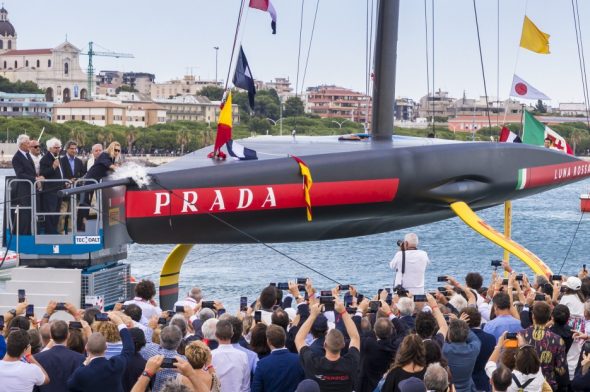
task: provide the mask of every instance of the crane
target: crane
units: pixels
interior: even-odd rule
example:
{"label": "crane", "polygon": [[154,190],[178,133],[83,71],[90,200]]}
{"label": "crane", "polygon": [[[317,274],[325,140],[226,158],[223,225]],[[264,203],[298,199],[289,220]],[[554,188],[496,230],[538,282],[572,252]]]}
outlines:
{"label": "crane", "polygon": [[88,99],[92,98],[93,85],[94,81],[94,76],[93,57],[96,56],[112,57],[119,58],[134,58],[134,54],[124,53],[120,53],[108,51],[100,52],[102,51],[95,51],[93,48],[94,43],[91,41],[88,45],[88,52],[79,54],[83,55],[87,55],[89,57],[87,73],[88,75]]}

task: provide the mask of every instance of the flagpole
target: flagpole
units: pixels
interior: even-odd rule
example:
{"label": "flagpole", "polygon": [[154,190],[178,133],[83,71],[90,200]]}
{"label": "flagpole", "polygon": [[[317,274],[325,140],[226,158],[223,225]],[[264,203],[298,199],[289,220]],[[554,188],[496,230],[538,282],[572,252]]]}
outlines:
{"label": "flagpole", "polygon": [[521,126],[520,135],[519,135],[523,140],[524,130],[524,118],[525,104],[521,104]]}

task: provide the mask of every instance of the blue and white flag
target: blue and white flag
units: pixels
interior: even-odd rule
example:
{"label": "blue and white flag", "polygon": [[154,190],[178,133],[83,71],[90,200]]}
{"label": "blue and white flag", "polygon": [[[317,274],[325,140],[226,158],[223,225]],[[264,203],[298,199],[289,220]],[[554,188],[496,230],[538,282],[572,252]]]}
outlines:
{"label": "blue and white flag", "polygon": [[230,139],[226,144],[229,155],[240,160],[256,160],[258,159],[256,151],[245,147],[241,144],[237,143]]}

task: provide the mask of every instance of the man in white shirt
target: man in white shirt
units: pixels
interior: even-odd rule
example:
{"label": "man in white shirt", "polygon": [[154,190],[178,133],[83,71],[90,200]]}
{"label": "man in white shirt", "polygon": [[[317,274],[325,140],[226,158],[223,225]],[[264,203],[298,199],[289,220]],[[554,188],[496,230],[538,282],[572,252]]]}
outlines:
{"label": "man in white shirt", "polygon": [[426,267],[430,262],[426,251],[418,250],[417,247],[419,242],[416,233],[409,233],[404,237],[404,241],[399,245],[400,249],[395,255],[389,264],[391,269],[396,271],[394,287],[401,286],[413,294],[424,294],[424,278]]}
{"label": "man in white shirt", "polygon": [[197,287],[192,287],[188,294],[186,298],[182,300],[177,301],[174,305],[174,309],[178,306],[188,306],[192,309],[194,309],[199,302],[201,302],[202,298],[202,293],[201,288]]}
{"label": "man in white shirt", "polygon": [[221,320],[217,322],[215,335],[219,343],[218,348],[212,351],[212,363],[220,380],[222,392],[250,392],[250,368],[247,355],[241,351],[232,346],[231,341],[233,334],[233,330],[232,325],[229,320]]}
{"label": "man in white shirt", "polygon": [[142,317],[140,322],[145,325],[147,325],[149,320],[154,316],[160,316],[162,312],[161,308],[157,306],[154,299],[156,292],[155,286],[153,282],[149,280],[143,280],[136,285],[135,290],[136,297],[132,300],[126,301],[123,305],[135,304],[141,308],[142,312]]}
{"label": "man in white shirt", "polygon": [[48,375],[31,354],[30,338],[27,332],[23,330],[15,330],[10,333],[7,338],[7,351],[5,356],[0,363],[0,392],[8,391],[13,392],[30,392],[34,386],[47,385],[50,381]]}
{"label": "man in white shirt", "polygon": [[91,151],[91,155],[87,161],[86,164],[86,169],[87,171],[94,165],[95,161],[98,157],[103,151],[103,147],[102,144],[95,144],[94,146],[93,144]]}

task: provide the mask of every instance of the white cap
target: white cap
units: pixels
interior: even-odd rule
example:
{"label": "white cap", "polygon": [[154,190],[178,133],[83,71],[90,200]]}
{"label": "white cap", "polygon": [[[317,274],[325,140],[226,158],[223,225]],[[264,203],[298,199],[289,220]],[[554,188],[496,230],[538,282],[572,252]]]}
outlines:
{"label": "white cap", "polygon": [[567,287],[572,290],[578,290],[581,288],[581,284],[582,284],[580,279],[572,276],[573,277],[569,277],[565,283],[564,282],[563,286]]}

